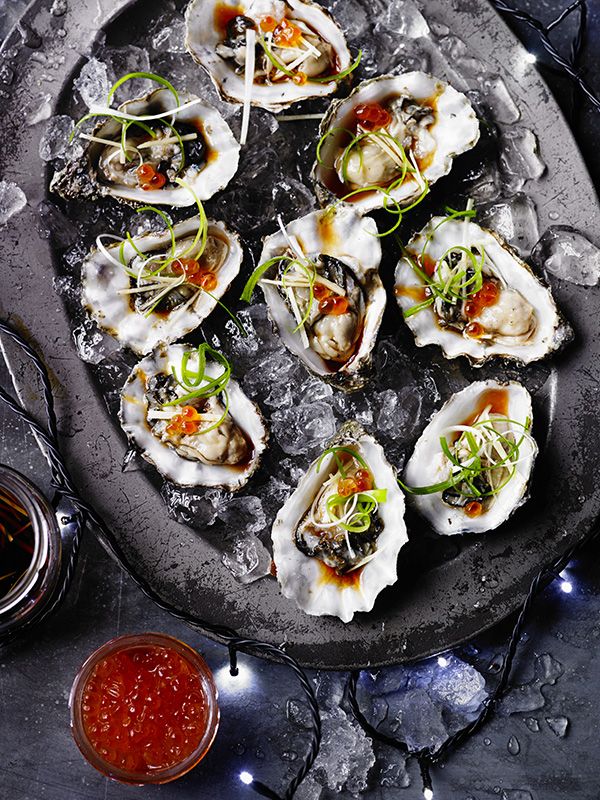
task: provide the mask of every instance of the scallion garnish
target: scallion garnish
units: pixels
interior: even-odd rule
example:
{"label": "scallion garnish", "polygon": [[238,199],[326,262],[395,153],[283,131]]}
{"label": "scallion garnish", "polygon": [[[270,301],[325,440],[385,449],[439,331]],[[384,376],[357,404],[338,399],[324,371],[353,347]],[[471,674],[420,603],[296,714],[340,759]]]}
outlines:
{"label": "scallion garnish", "polygon": [[[525,443],[531,446],[533,441],[530,434],[531,422],[529,418],[524,423],[499,415],[490,416],[488,406],[472,424],[451,426],[449,433],[459,434],[455,440],[446,436],[440,436],[440,448],[448,464],[449,474],[445,480],[431,485],[417,487],[409,486],[398,480],[399,484],[406,492],[416,495],[430,495],[450,490],[455,494],[469,500],[483,500],[494,497],[506,486],[516,473],[518,465],[523,458],[522,449]],[[507,426],[507,430],[498,430],[500,425]]]}
{"label": "scallion garnish", "polygon": [[[372,516],[387,498],[387,489],[377,489],[373,484],[373,476],[364,458],[353,447],[341,445],[328,448],[323,452],[316,465],[317,473],[328,456],[332,456],[335,463],[335,469],[323,484],[310,509],[311,522],[319,528],[340,528],[346,533],[364,533],[370,529],[372,522]],[[325,507],[327,516],[326,520],[321,519],[317,511],[320,501],[326,494]],[[350,543],[347,539],[349,550]]]}

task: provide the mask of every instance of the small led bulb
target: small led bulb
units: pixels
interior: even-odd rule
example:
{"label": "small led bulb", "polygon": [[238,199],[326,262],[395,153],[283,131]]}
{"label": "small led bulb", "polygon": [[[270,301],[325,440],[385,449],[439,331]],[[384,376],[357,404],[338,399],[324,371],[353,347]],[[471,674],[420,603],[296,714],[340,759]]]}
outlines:
{"label": "small led bulb", "polygon": [[536,63],[537,59],[536,55],[528,51],[525,55],[525,61],[531,64]]}
{"label": "small led bulb", "polygon": [[425,800],[433,800],[434,794],[433,795],[433,790],[430,788],[425,788],[423,792],[423,793]]}
{"label": "small led bulb", "polygon": [[242,771],[239,776],[241,782],[247,785],[250,785],[253,781],[253,775],[246,771]]}

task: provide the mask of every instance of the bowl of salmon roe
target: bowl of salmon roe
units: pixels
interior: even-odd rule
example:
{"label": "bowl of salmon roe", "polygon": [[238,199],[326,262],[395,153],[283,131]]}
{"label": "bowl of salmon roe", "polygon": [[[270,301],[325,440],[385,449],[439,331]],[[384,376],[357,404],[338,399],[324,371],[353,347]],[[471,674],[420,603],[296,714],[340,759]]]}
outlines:
{"label": "bowl of salmon roe", "polygon": [[83,665],[75,679],[69,700],[72,732],[76,743],[85,758],[103,774],[120,782],[139,785],[166,783],[182,776],[198,764],[208,751],[215,737],[219,722],[217,691],[211,671],[202,657],[189,646],[172,637],[156,633],[120,636],[106,643],[92,654]]}

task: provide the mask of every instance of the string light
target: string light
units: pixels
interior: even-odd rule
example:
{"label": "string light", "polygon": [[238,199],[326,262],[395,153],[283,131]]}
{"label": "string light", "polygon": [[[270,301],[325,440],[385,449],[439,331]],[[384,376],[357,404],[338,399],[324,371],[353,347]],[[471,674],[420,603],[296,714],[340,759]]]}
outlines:
{"label": "string light", "polygon": [[536,62],[538,57],[534,54],[530,52],[526,52],[524,57],[526,62],[532,64]]}
{"label": "string light", "polygon": [[438,665],[442,668],[443,668],[447,667],[449,663],[447,659],[443,656],[439,656],[437,660]]}
{"label": "string light", "polygon": [[560,573],[559,577],[561,581],[560,586],[561,589],[564,593],[569,594],[573,591],[573,586],[571,582],[567,577],[564,571]]}
{"label": "string light", "polygon": [[240,781],[246,785],[250,785],[253,781],[253,775],[250,773],[246,771],[242,771],[239,776]]}
{"label": "string light", "polygon": [[237,666],[238,674],[234,675],[231,674],[229,665],[225,665],[215,672],[215,679],[220,692],[231,692],[247,688],[252,683],[252,673],[249,667],[242,663]]}
{"label": "string light", "polygon": [[423,792],[424,798],[426,800],[433,800],[434,794],[432,789],[430,788],[425,788]]}

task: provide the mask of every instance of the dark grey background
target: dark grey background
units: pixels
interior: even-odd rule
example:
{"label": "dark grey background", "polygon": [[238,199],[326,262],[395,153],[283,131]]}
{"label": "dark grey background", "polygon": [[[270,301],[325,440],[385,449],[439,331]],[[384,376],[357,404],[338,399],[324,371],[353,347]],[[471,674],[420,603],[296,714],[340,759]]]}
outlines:
{"label": "dark grey background", "polygon": [[[30,640],[14,645],[0,656],[0,798],[19,800],[138,797],[143,794],[176,800],[250,797],[236,779],[240,769],[247,769],[278,788],[287,771],[294,768],[293,754],[301,752],[302,738],[297,729],[291,734],[286,718],[286,701],[300,695],[287,671],[242,657],[244,686],[226,679],[224,650],[180,626],[149,603],[90,538],[84,544],[79,572],[65,607]],[[597,701],[600,667],[595,658],[600,630],[600,576],[596,567],[600,547],[589,548],[568,572],[575,589],[568,597],[553,586],[541,597],[520,658],[515,683],[530,683],[537,655],[549,653],[562,665],[563,673],[554,685],[545,686],[539,695],[544,706],[524,713],[501,714],[435,774],[436,797],[458,800],[504,797],[508,800],[594,799],[600,795],[600,765],[595,757],[597,740]],[[222,726],[216,744],[200,767],[180,782],[156,789],[126,788],[106,781],[80,758],[68,730],[67,695],[77,667],[94,648],[117,633],[156,629],[178,635],[203,652],[216,673],[221,687]],[[0,419],[0,450],[3,460],[39,481],[44,479],[44,464],[26,430],[4,415]],[[600,166],[596,154],[600,117],[577,101],[572,123],[597,186],[600,182]],[[589,44],[585,63],[594,86],[600,83],[597,43],[600,35],[600,2],[590,2]],[[378,787],[379,780],[362,796],[370,800],[400,797],[412,800],[423,797],[413,767],[408,768],[412,784],[407,789]],[[506,624],[476,643],[470,654],[483,666],[501,649],[508,630]],[[547,71],[543,73],[569,116],[572,109],[570,85]],[[0,2],[0,23],[5,31],[24,4],[17,2]],[[550,19],[563,2],[530,2],[532,12]],[[563,716],[569,719],[567,736],[559,739],[545,720]],[[519,754],[513,755],[507,747],[512,736],[519,740]],[[555,34],[557,43],[566,40],[570,25]],[[532,718],[538,721],[540,731],[532,731]],[[382,760],[389,763],[390,753],[380,753]]]}

